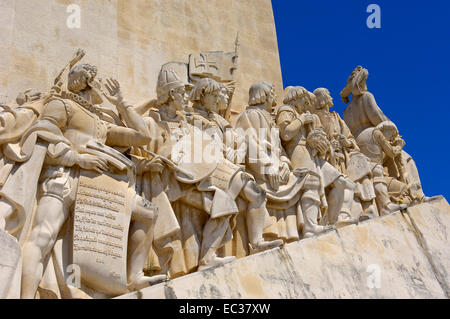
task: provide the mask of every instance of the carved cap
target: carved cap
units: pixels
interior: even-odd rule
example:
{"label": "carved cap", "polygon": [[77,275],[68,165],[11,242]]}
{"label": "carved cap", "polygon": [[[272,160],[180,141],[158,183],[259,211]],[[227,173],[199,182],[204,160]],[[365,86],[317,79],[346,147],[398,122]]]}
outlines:
{"label": "carved cap", "polygon": [[180,79],[176,73],[172,70],[161,70],[159,74],[157,85],[157,94],[158,98],[167,94],[171,91],[169,90],[175,89],[181,86],[185,86],[185,85]]}

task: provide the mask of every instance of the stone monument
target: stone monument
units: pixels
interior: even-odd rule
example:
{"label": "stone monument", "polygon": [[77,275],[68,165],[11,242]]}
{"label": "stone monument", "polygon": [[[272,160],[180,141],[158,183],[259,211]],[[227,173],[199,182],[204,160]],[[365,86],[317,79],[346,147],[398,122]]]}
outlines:
{"label": "stone monument", "polygon": [[[52,0],[35,1],[13,0],[1,3],[3,49],[0,58],[0,298],[285,298],[343,298],[404,297],[449,298],[449,248],[450,206],[443,197],[426,197],[414,161],[403,149],[406,143],[367,89],[368,71],[359,65],[353,70],[340,97],[349,104],[342,116],[331,110],[333,99],[325,87],[309,91],[300,85],[283,89],[270,0],[235,1],[139,0],[86,1],[81,5]],[[374,269],[384,276],[369,282],[362,274]]]}

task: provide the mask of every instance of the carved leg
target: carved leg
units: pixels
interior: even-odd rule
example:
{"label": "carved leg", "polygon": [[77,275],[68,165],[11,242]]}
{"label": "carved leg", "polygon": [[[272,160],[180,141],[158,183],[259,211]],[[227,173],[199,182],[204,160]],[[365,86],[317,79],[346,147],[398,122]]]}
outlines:
{"label": "carved leg", "polygon": [[330,215],[331,218],[330,223],[335,223],[337,227],[351,224],[357,222],[357,219],[355,220],[352,219],[351,210],[353,202],[355,185],[350,179],[346,177],[340,176],[334,183],[334,188],[330,193],[330,197],[334,197],[333,200],[338,204],[334,207],[330,207],[331,214]]}
{"label": "carved leg", "polygon": [[128,266],[127,273],[128,279],[128,289],[132,291],[141,289],[166,280],[167,276],[165,275],[159,275],[150,277],[146,277],[143,272],[148,254],[153,241],[154,229],[155,222],[158,214],[157,208],[148,201],[137,195],[135,196],[132,220],[130,227],[130,230],[128,246]]}
{"label": "carved leg", "polygon": [[63,200],[52,196],[45,196],[40,199],[35,218],[35,222],[30,235],[23,248],[23,261],[22,284],[21,298],[26,299],[30,299],[34,298],[43,274],[45,267],[44,262],[54,246],[58,234],[68,215],[68,210],[64,208]]}
{"label": "carved leg", "polygon": [[400,204],[402,205],[392,203],[389,196],[387,186],[385,183],[374,183],[375,192],[377,196],[376,199],[377,204],[380,214],[380,216],[382,216],[394,213],[402,209],[406,208],[407,205],[403,204]]}
{"label": "carved leg", "polygon": [[230,215],[212,219],[210,218],[206,223],[203,230],[201,253],[201,258],[199,264],[199,270],[200,270],[212,267],[216,265],[223,264],[234,260],[236,258],[234,256],[230,256],[221,258],[217,256],[216,251],[224,244],[223,240],[228,230],[231,216]]}
{"label": "carved leg", "polygon": [[320,207],[320,199],[319,192],[321,180],[317,176],[313,175],[309,175],[306,180],[304,186],[305,191],[302,196],[301,201],[301,208],[303,215],[304,224],[303,231],[303,238],[308,238],[334,228],[333,226],[319,225]]}
{"label": "carved leg", "polygon": [[326,226],[318,225],[318,219],[320,212],[319,205],[317,201],[309,198],[302,198],[301,202],[301,206],[304,218],[303,238],[307,238],[312,237],[321,233],[334,229],[334,226],[330,225]]}
{"label": "carved leg", "polygon": [[365,220],[372,219],[378,216],[378,212],[376,204],[375,199],[374,199],[370,201],[366,201],[362,202],[362,208],[363,212],[361,216],[359,217],[359,221],[363,221]]}
{"label": "carved leg", "polygon": [[388,189],[385,178],[383,172],[383,168],[381,165],[377,165],[373,170],[374,180],[374,186],[376,197],[376,201],[380,215],[381,216],[391,214],[402,209],[406,208],[406,205],[400,205],[392,203],[389,196]]}
{"label": "carved leg", "polygon": [[265,193],[254,181],[249,181],[245,186],[242,192],[245,197],[248,201],[246,220],[248,234],[250,242],[249,244],[251,253],[255,253],[261,251],[277,247],[283,244],[283,240],[264,241],[263,234],[266,213],[267,213]]}

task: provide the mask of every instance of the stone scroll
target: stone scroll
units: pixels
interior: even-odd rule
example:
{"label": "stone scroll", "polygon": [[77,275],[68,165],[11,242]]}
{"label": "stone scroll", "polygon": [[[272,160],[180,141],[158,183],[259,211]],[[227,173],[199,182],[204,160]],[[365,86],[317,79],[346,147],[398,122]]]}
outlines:
{"label": "stone scroll", "polygon": [[127,291],[127,252],[128,234],[131,216],[131,212],[129,203],[131,196],[128,183],[125,175],[114,175],[106,173],[101,176],[90,171],[83,171],[80,176],[74,212],[73,251],[73,262],[80,267],[82,282],[90,287],[108,294],[121,294]]}

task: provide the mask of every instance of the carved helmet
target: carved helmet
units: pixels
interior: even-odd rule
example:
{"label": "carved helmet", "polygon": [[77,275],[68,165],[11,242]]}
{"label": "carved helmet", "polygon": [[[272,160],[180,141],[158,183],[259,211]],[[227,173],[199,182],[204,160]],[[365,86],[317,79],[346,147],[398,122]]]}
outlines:
{"label": "carved helmet", "polygon": [[157,90],[156,88],[158,98],[159,98],[166,95],[172,90],[185,85],[180,79],[176,73],[172,70],[161,70],[159,74],[157,85]]}

